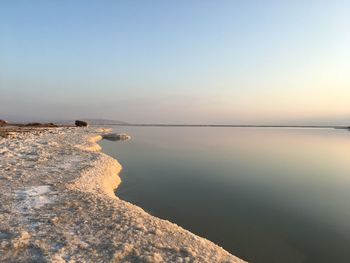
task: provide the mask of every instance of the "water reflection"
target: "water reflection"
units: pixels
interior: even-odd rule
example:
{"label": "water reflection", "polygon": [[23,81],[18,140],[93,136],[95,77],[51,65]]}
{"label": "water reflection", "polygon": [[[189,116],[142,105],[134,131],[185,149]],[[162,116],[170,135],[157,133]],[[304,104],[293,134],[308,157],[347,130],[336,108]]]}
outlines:
{"label": "water reflection", "polygon": [[132,140],[125,144],[101,141],[104,151],[118,159],[123,166],[122,183],[117,190],[118,196],[142,207],[154,215],[170,220],[188,229],[217,243],[234,254],[252,262],[347,262],[350,257],[350,208],[348,201],[350,197],[350,136],[346,130],[283,130],[208,128],[153,128],[149,127],[135,128],[127,127],[122,130],[133,136]]}

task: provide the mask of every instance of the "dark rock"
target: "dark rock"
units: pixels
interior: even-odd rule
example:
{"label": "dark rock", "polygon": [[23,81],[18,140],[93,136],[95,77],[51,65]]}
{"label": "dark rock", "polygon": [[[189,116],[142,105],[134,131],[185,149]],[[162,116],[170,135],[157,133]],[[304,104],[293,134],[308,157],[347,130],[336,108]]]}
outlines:
{"label": "dark rock", "polygon": [[8,124],[8,122],[4,120],[1,120],[0,118],[0,126],[4,126]]}
{"label": "dark rock", "polygon": [[88,123],[84,121],[78,120],[76,120],[75,123],[76,126],[79,127],[88,127]]}

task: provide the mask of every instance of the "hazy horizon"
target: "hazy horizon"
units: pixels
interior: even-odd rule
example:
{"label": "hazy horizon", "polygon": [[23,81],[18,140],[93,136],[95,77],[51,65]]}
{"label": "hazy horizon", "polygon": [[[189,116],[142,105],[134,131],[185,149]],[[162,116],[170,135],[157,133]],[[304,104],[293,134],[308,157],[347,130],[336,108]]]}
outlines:
{"label": "hazy horizon", "polygon": [[40,119],[104,118],[120,120],[133,123],[203,123],[220,124],[224,123],[335,124],[348,124],[350,120],[350,79],[348,71],[350,67],[350,16],[350,2],[344,1],[265,1],[117,1],[1,1],[0,6],[0,102],[0,114]]}

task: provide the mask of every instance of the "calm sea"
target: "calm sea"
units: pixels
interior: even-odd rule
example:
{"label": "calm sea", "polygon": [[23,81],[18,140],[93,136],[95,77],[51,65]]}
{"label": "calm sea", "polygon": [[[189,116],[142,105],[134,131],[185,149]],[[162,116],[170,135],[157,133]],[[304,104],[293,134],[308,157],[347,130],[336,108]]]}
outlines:
{"label": "calm sea", "polygon": [[119,197],[137,205],[153,215],[173,222],[189,230],[218,244],[233,254],[251,262],[285,263],[292,262],[350,262],[350,132],[345,130],[269,129],[208,128],[126,127],[114,127],[115,132],[126,132],[133,137],[130,141],[122,142],[100,141],[103,151],[119,160],[123,167],[121,175],[122,183],[115,192]]}

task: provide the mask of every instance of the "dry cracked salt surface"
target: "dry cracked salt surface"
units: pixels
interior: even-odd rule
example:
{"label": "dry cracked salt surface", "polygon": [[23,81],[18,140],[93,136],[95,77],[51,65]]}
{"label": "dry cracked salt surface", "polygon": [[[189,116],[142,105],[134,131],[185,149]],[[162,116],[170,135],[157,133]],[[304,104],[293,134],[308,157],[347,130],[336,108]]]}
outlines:
{"label": "dry cracked salt surface", "polygon": [[96,143],[104,129],[84,128],[55,128],[42,131],[35,129],[28,133],[19,133],[9,138],[0,138],[0,262],[7,262],[244,262],[208,240],[197,236],[170,222],[151,216],[138,207],[122,200],[115,196],[113,191],[120,182],[118,174],[121,169],[120,164],[114,159],[100,152],[100,148]]}

